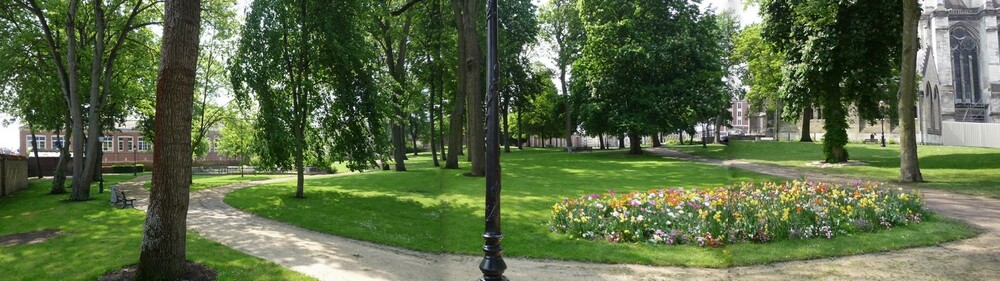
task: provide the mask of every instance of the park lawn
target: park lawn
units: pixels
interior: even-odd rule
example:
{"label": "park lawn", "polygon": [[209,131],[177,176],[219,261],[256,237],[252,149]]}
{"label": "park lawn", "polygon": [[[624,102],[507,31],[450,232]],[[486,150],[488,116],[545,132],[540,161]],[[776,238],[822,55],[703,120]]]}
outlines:
{"label": "park lawn", "polygon": [[[525,150],[503,155],[503,224],[505,255],[509,256],[598,262],[707,267],[725,267],[854,254],[936,244],[975,235],[976,231],[961,223],[932,217],[925,223],[881,232],[827,240],[791,241],[766,244],[735,244],[720,248],[706,248],[644,244],[611,243],[570,238],[566,235],[551,232],[548,226],[552,206],[564,198],[604,192],[614,188],[617,192],[676,187],[700,188],[717,187],[741,181],[763,181],[776,179],[744,171],[650,156],[626,156],[623,150],[568,154],[553,150]],[[228,204],[259,215],[325,233],[428,252],[481,255],[483,225],[484,179],[461,176],[467,171],[468,163],[463,163],[461,170],[443,170],[431,166],[428,156],[410,157],[406,172],[379,171],[347,176],[306,180],[305,199],[293,199],[294,183],[284,183],[246,188],[229,193],[225,200]]]}
{"label": "park lawn", "polygon": [[[62,202],[68,195],[48,195],[49,180],[31,180],[29,188],[0,199],[0,235],[45,230],[59,230],[63,234],[41,243],[25,245],[0,246],[0,266],[3,280],[94,280],[108,272],[138,262],[145,212],[133,209],[119,209],[107,204],[109,192],[99,194],[93,189],[94,200],[72,203]],[[309,280],[313,279],[264,260],[253,257],[206,239],[193,232],[188,232],[187,259],[207,265],[218,272],[219,280]],[[132,178],[131,174],[124,175],[105,175],[108,184]]]}
{"label": "park lawn", "polygon": [[[897,181],[899,174],[899,145],[889,145],[883,148],[877,145],[848,144],[847,149],[851,159],[867,163],[867,165],[829,168],[805,167],[805,163],[823,160],[822,143],[733,141],[729,146],[713,145],[706,149],[696,146],[669,146],[668,148],[717,159],[726,159],[784,166],[814,172],[855,176],[861,179],[884,181]],[[928,182],[912,185],[916,187],[937,189],[972,195],[994,198],[1000,198],[1000,149],[939,146],[918,146],[919,162],[923,179]]]}

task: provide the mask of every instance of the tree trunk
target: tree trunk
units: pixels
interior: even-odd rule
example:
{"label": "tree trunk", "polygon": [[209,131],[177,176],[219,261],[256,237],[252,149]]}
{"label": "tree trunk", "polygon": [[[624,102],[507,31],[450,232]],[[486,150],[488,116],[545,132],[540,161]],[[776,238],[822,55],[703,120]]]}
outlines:
{"label": "tree trunk", "polygon": [[839,89],[833,89],[827,94],[825,103],[823,108],[825,135],[823,139],[824,149],[824,154],[828,163],[843,163],[848,161],[849,157],[845,147],[848,140],[847,133],[847,126],[846,111],[840,101],[840,96],[835,92]]}
{"label": "tree trunk", "polygon": [[174,0],[166,2],[165,9],[160,68],[156,91],[155,144],[157,148],[154,152],[154,169],[152,182],[157,188],[151,190],[137,271],[135,280],[179,280],[187,278],[185,253],[186,231],[186,219],[189,203],[189,181],[191,170],[191,132],[192,110],[199,41],[201,0]]}
{"label": "tree trunk", "polygon": [[650,136],[652,140],[652,147],[662,147],[662,143],[660,138],[660,134],[658,133],[656,133]]}
{"label": "tree trunk", "polygon": [[295,165],[297,176],[295,197],[300,199],[305,198],[304,193],[304,139],[296,139],[299,143],[295,151]]}
{"label": "tree trunk", "polygon": [[630,150],[628,154],[633,155],[639,155],[643,154],[643,152],[641,146],[641,140],[639,134],[632,132],[629,133],[630,143]]}
{"label": "tree trunk", "polygon": [[620,134],[618,138],[618,145],[619,143],[618,149],[624,149],[625,147],[625,139],[624,141],[625,136],[624,134]]}
{"label": "tree trunk", "polygon": [[566,74],[567,71],[565,66],[560,66],[560,81],[562,90],[565,100],[566,111],[565,115],[565,130],[566,152],[573,152],[572,137],[574,131],[572,120],[572,107],[571,100],[567,85]]}
{"label": "tree trunk", "polygon": [[89,184],[81,184],[84,177],[85,139],[85,132],[83,122],[83,117],[78,87],[79,87],[77,46],[76,35],[76,15],[78,8],[79,0],[71,0],[67,20],[66,34],[67,38],[67,67],[69,95],[69,110],[72,117],[73,126],[72,130],[73,172],[73,178],[70,198],[69,201],[82,201],[89,200]]}
{"label": "tree trunk", "polygon": [[775,131],[774,140],[776,141],[780,141],[780,136],[779,138],[781,126],[781,109],[782,107],[781,102],[778,102],[778,106],[775,110],[775,128],[774,133]]}
{"label": "tree trunk", "polygon": [[683,131],[679,131],[678,133],[679,137],[679,143],[680,145],[684,145],[684,133]]}
{"label": "tree trunk", "polygon": [[516,106],[518,110],[516,122],[517,131],[517,135],[516,139],[517,143],[517,146],[519,150],[523,150],[524,148],[524,143],[522,139],[523,135],[522,130],[522,115],[523,113],[522,106]]}
{"label": "tree trunk", "polygon": [[718,144],[721,143],[720,129],[721,123],[720,125],[720,121],[722,117],[720,116],[715,120],[714,125],[714,143]]}
{"label": "tree trunk", "polygon": [[[466,42],[460,38],[457,41],[457,54],[459,58],[456,71],[458,82],[456,83],[457,89],[455,92],[455,96],[452,102],[453,108],[450,120],[448,148],[448,154],[445,167],[447,169],[459,169],[459,157],[463,148],[462,144],[463,134],[463,127],[462,123],[464,119],[466,95],[466,77],[467,73],[465,69],[466,62],[462,59],[466,57]],[[452,5],[455,16],[456,26],[459,36],[462,36],[462,31],[464,28],[464,18],[461,14],[465,12],[463,0],[452,0]]]}
{"label": "tree trunk", "polygon": [[438,77],[439,84],[438,95],[438,106],[439,104],[438,113],[438,120],[439,124],[438,139],[439,145],[441,152],[441,160],[445,161],[445,154],[444,127],[444,117],[443,119],[444,105],[443,99],[444,93],[444,89],[443,76],[439,72]]}
{"label": "tree trunk", "polygon": [[900,139],[900,181],[905,182],[923,182],[922,175],[919,168],[916,138],[915,117],[914,107],[915,101],[916,56],[918,45],[918,38],[917,33],[919,16],[919,8],[917,0],[903,0],[904,25],[903,36],[903,53],[900,83],[901,92],[898,107],[901,130]]}
{"label": "tree trunk", "polygon": [[29,126],[29,130],[31,134],[32,138],[32,145],[34,154],[36,161],[36,170],[38,173],[38,177],[36,178],[42,178],[42,174],[39,156],[37,141],[36,133],[33,127],[33,125],[29,118],[27,122]]}
{"label": "tree trunk", "polygon": [[[392,139],[394,150],[394,157],[395,171],[406,171],[404,160],[406,159],[404,134],[402,126],[397,123],[402,121],[396,121],[392,126]],[[396,114],[398,120],[402,114],[399,109],[396,109]]]}
{"label": "tree trunk", "polygon": [[702,137],[702,144],[703,148],[707,148],[707,140],[708,138],[706,134],[707,134],[707,123],[705,124],[703,124]]}
{"label": "tree trunk", "polygon": [[49,194],[63,194],[67,192],[65,188],[65,182],[66,178],[65,171],[67,165],[70,157],[69,148],[66,144],[69,140],[71,133],[71,123],[67,117],[65,127],[65,132],[63,136],[63,141],[59,147],[60,155],[53,177],[52,186]]}
{"label": "tree trunk", "polygon": [[418,156],[417,138],[418,134],[418,129],[417,125],[415,121],[417,119],[411,119],[410,130],[411,141],[413,146],[413,154],[414,156]]}
{"label": "tree trunk", "polygon": [[604,150],[606,149],[604,136],[605,135],[601,134],[597,137],[599,137],[599,148],[600,150]]}
{"label": "tree trunk", "polygon": [[511,151],[510,146],[510,142],[511,138],[509,128],[509,123],[508,119],[509,119],[510,104],[509,100],[511,99],[509,95],[504,98],[503,109],[502,108],[503,121],[504,153],[510,153]]}
{"label": "tree trunk", "polygon": [[807,107],[803,109],[802,117],[802,121],[800,142],[814,142],[811,138],[810,125],[813,115],[813,111],[812,107]]}
{"label": "tree trunk", "polygon": [[434,111],[435,96],[437,88],[435,84],[437,80],[436,77],[432,77],[432,80],[430,84],[430,94],[428,110],[430,119],[430,146],[432,154],[432,159],[434,167],[439,167],[440,165],[437,156],[437,143],[435,139],[435,109]]}
{"label": "tree trunk", "polygon": [[452,0],[461,10],[456,12],[455,16],[462,18],[458,26],[458,39],[464,42],[464,52],[460,54],[461,67],[458,72],[466,72],[460,78],[459,82],[464,84],[467,112],[466,120],[468,130],[467,134],[468,138],[469,159],[471,163],[470,176],[485,176],[485,130],[484,125],[483,98],[480,73],[481,55],[478,35],[478,2],[469,0]]}

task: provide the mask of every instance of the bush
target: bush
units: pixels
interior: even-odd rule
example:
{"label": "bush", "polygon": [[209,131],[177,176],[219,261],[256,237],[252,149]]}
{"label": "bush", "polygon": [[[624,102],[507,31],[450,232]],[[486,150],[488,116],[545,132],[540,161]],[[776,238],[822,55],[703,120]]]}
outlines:
{"label": "bush", "polygon": [[672,244],[696,244],[700,246],[720,246],[728,243],[761,242],[791,239],[828,238],[851,233],[872,231],[919,222],[927,214],[918,191],[887,190],[881,183],[856,183],[847,186],[808,181],[796,181],[783,183],[743,184],[711,190],[666,189],[616,194],[613,190],[601,195],[594,194],[575,199],[566,199],[554,205],[550,225],[553,231],[587,239],[604,239],[610,242],[642,242]]}
{"label": "bush", "polygon": [[133,171],[140,172],[144,171],[144,165],[142,164],[136,164],[134,165],[115,165],[111,166],[111,169],[112,173],[133,173]]}

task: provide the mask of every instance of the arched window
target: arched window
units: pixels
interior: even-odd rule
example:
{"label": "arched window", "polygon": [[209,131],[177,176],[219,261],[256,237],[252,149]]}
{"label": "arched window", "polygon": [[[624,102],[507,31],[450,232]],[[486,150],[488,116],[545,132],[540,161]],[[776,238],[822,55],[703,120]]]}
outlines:
{"label": "arched window", "polygon": [[941,110],[940,95],[939,90],[937,85],[934,85],[934,91],[932,101],[932,115],[933,127],[936,132],[940,132],[941,128]]}
{"label": "arched window", "polygon": [[951,38],[950,42],[951,46],[953,74],[956,96],[955,103],[976,103],[981,100],[981,92],[979,72],[978,40],[969,28],[962,26],[957,26],[951,30]]}

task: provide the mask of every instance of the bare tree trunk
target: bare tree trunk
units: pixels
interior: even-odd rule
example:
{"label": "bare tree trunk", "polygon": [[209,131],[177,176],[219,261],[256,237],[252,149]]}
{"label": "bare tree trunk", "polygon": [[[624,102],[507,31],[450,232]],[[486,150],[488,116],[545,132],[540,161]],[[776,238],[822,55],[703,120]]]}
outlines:
{"label": "bare tree trunk", "polygon": [[625,147],[625,142],[624,137],[625,139],[625,134],[620,134],[618,139],[618,143],[619,145],[618,149],[624,149]]}
{"label": "bare tree trunk", "polygon": [[71,133],[71,124],[70,120],[67,116],[63,138],[59,148],[60,154],[59,158],[53,177],[52,186],[49,194],[63,194],[67,192],[65,188],[65,181],[66,179],[65,172],[70,156],[68,147],[66,144],[69,140]]}
{"label": "bare tree trunk", "polygon": [[197,64],[200,24],[201,0],[175,0],[166,2],[165,9],[160,68],[156,91],[156,127],[154,159],[153,185],[157,187],[151,191],[150,202],[146,218],[136,280],[177,280],[186,279],[186,217],[189,204],[189,181],[191,170],[191,127],[193,98]]}
{"label": "bare tree trunk", "polygon": [[629,136],[630,140],[630,150],[628,154],[633,155],[639,155],[643,154],[643,152],[641,146],[641,141],[640,137],[638,133],[630,132],[628,136]]}
{"label": "bare tree trunk", "polygon": [[717,117],[714,123],[714,140],[713,140],[715,144],[721,143],[720,129],[721,123],[720,125],[721,116]]}
{"label": "bare tree trunk", "polygon": [[604,150],[606,149],[604,136],[605,135],[601,134],[597,137],[599,137],[599,148],[600,150]]}
{"label": "bare tree trunk", "polygon": [[652,140],[652,147],[662,147],[662,145],[659,133],[656,133],[650,136]]}
{"label": "bare tree trunk", "polygon": [[69,108],[73,124],[72,132],[73,136],[72,140],[73,150],[73,179],[70,198],[69,201],[82,201],[89,200],[89,183],[83,185],[81,180],[84,176],[85,141],[82,111],[78,89],[79,80],[78,75],[78,62],[76,34],[76,15],[78,8],[79,0],[71,0],[68,16],[66,30],[67,42],[66,46],[67,50],[67,62],[68,68],[66,71],[68,75]]}
{"label": "bare tree trunk", "polygon": [[411,139],[413,147],[413,154],[414,156],[418,156],[417,138],[419,133],[417,125],[416,119],[411,119]]}
{"label": "bare tree trunk", "polygon": [[813,115],[813,111],[812,107],[807,107],[803,109],[802,117],[802,121],[800,142],[814,142],[811,138],[810,125]]}
{"label": "bare tree trunk", "polygon": [[567,85],[566,73],[567,71],[565,66],[561,66],[560,73],[560,79],[562,91],[565,99],[566,112],[565,121],[565,130],[566,152],[573,152],[572,140],[572,136],[574,131],[572,120],[572,107],[571,100]]}
{"label": "bare tree trunk", "polygon": [[[466,91],[465,77],[467,73],[464,69],[466,62],[462,59],[466,57],[466,41],[459,39],[457,42],[457,54],[459,58],[457,65],[456,71],[458,82],[456,83],[457,89],[452,103],[453,107],[450,119],[448,150],[448,154],[445,169],[459,169],[459,157],[463,148],[462,144],[463,134],[463,123],[465,111]],[[460,0],[452,0],[452,7],[455,15],[456,27],[459,34],[461,34],[464,25],[464,17],[460,15],[464,12],[464,3]]]}
{"label": "bare tree trunk", "polygon": [[36,170],[38,174],[37,178],[42,179],[42,174],[39,156],[37,141],[36,133],[30,118],[26,118],[32,138],[32,145],[35,158],[36,162]]}
{"label": "bare tree trunk", "polygon": [[435,139],[435,109],[434,111],[435,96],[437,89],[436,85],[435,85],[437,81],[436,76],[437,74],[434,74],[435,76],[431,78],[430,88],[430,96],[428,104],[429,104],[428,108],[430,120],[430,146],[432,154],[432,159],[434,167],[439,167],[440,165],[437,156],[437,143]]}
{"label": "bare tree trunk", "polygon": [[516,122],[517,130],[517,136],[516,140],[517,142],[517,146],[519,150],[523,150],[524,148],[524,143],[522,140],[523,135],[522,130],[522,119],[523,111],[522,106],[515,106],[518,110]]}
{"label": "bare tree trunk", "polygon": [[503,125],[504,149],[505,153],[511,153],[510,144],[511,137],[509,129],[509,114],[510,104],[509,99],[510,101],[510,95],[504,98],[502,114],[503,114]]}
{"label": "bare tree trunk", "polygon": [[464,62],[459,71],[467,72],[463,77],[465,86],[467,114],[468,142],[471,165],[470,176],[485,176],[485,137],[483,99],[480,73],[481,55],[479,42],[477,21],[478,17],[478,1],[468,0],[453,0],[453,2],[461,2],[462,11],[455,16],[464,17],[459,26],[458,39],[465,42],[464,47],[465,51],[460,59]]}
{"label": "bare tree trunk", "polygon": [[905,182],[923,182],[922,175],[919,168],[916,139],[915,116],[914,108],[915,100],[916,57],[918,40],[917,34],[919,15],[919,8],[917,0],[903,0],[904,23],[903,36],[903,53],[900,83],[901,93],[898,106],[901,129],[900,140],[900,181]]}

